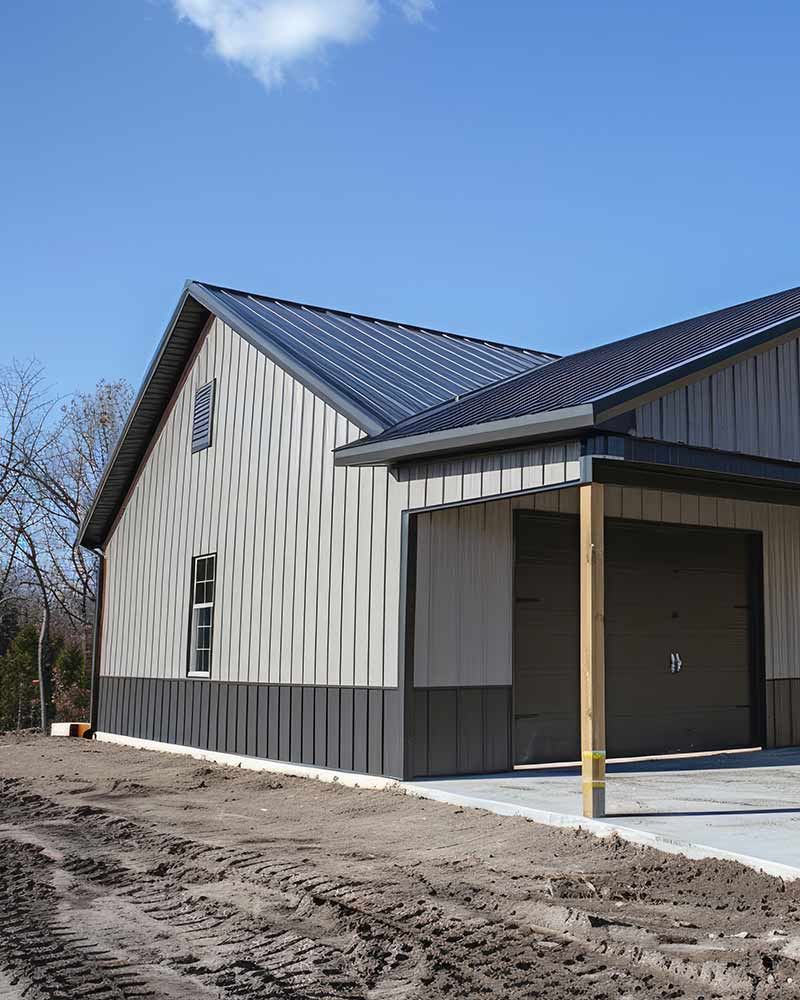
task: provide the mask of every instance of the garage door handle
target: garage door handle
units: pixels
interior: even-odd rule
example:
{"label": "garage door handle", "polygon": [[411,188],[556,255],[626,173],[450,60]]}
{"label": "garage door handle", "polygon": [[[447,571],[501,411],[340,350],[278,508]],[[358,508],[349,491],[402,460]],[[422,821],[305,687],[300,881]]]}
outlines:
{"label": "garage door handle", "polygon": [[676,674],[680,672],[683,666],[680,654],[676,652],[672,652],[670,655],[670,669],[671,673]]}

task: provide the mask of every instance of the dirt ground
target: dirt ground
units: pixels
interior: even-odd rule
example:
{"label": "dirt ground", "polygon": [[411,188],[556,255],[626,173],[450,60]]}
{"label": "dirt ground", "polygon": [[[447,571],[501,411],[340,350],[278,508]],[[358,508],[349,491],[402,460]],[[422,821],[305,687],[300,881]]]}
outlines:
{"label": "dirt ground", "polygon": [[622,843],[419,800],[398,793],[370,791],[209,765],[187,758],[84,741],[0,736],[0,998],[310,998],[544,998],[562,1000],[614,998],[782,998],[800,994],[800,883],[784,884],[729,862],[694,862]]}

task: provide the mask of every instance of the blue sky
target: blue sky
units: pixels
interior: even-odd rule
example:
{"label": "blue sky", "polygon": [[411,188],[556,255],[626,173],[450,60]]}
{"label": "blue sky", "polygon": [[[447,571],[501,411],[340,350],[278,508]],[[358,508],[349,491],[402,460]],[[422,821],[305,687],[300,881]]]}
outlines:
{"label": "blue sky", "polygon": [[[137,385],[187,276],[563,353],[800,283],[800,139],[798,135],[800,11],[794,3],[573,3],[375,0],[66,0],[57,4],[9,4],[0,41],[4,129],[0,173],[3,195],[0,282],[5,315],[1,357],[37,355],[64,391],[124,375]],[[292,22],[284,38],[273,4]]]}

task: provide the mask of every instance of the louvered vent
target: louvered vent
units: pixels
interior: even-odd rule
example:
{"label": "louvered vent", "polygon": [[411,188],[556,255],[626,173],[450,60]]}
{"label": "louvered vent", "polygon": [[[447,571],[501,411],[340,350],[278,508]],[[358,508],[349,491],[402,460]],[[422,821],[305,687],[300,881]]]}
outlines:
{"label": "louvered vent", "polygon": [[192,432],[192,454],[210,447],[212,434],[215,381],[210,382],[199,388],[196,393],[194,405]]}

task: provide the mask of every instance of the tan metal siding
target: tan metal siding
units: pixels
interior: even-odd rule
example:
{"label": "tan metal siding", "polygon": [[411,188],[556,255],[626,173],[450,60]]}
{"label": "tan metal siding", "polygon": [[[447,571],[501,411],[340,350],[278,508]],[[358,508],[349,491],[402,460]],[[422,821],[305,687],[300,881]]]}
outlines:
{"label": "tan metal siding", "polygon": [[[220,322],[214,322],[106,548],[108,588],[103,646],[103,674],[181,678],[186,668],[191,556],[215,551],[218,555],[213,674],[217,680],[299,683],[340,683],[395,686],[397,682],[397,607],[401,508],[394,502],[392,525],[388,520],[389,474],[385,471],[333,469],[332,447],[358,436],[358,430]],[[218,380],[213,447],[192,456],[190,450],[191,410],[195,389],[213,377]],[[407,495],[407,487],[395,486],[395,493]]]}
{"label": "tan metal siding", "polygon": [[[181,678],[186,671],[191,561],[194,555],[216,552],[218,581],[212,675],[215,680],[394,687],[397,683],[401,526],[402,511],[577,479],[579,451],[576,442],[476,458],[418,465],[395,476],[384,469],[334,469],[331,449],[360,436],[361,431],[219,321],[212,325],[107,546],[107,612],[103,640],[103,674],[134,677]],[[192,456],[190,448],[191,416],[195,389],[216,378],[213,446]],[[473,674],[487,657],[508,658],[497,626],[468,670]],[[488,602],[465,596],[465,604],[490,615],[503,603],[499,581]],[[488,571],[499,580],[505,557],[503,548],[483,554]]]}
{"label": "tan metal siding", "polygon": [[513,509],[529,509],[573,513],[577,512],[577,492],[573,488],[511,497],[507,499],[423,512],[418,515],[414,658],[414,684],[419,687],[461,687],[512,684],[512,619]]}
{"label": "tan metal siding", "polygon": [[[470,506],[427,512],[419,515],[415,617],[414,684],[421,687],[511,684],[512,675],[511,638],[512,594],[512,510],[519,508],[577,514],[578,489],[568,488]],[[638,488],[606,486],[606,516],[680,524],[759,530],[763,535],[764,582],[765,654],[767,679],[800,678],[800,508]]]}
{"label": "tan metal siding", "polygon": [[800,462],[800,340],[792,339],[763,352],[735,363],[710,376],[668,393],[636,409],[636,433],[640,436]]}
{"label": "tan metal siding", "polygon": [[576,441],[555,444],[544,447],[531,447],[519,451],[495,453],[459,459],[445,463],[439,462],[422,463],[401,468],[397,473],[398,481],[409,484],[408,509],[417,509],[440,504],[500,495],[544,486],[553,486],[579,479],[580,444]]}

